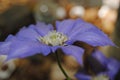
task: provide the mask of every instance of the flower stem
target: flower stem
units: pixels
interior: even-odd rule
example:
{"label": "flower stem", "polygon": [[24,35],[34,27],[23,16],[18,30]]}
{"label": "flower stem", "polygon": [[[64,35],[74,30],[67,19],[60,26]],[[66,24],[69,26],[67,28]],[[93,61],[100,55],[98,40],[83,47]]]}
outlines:
{"label": "flower stem", "polygon": [[55,52],[58,64],[59,67],[66,78],[65,80],[72,80],[70,78],[65,71],[62,66],[60,60],[57,50],[56,53]]}

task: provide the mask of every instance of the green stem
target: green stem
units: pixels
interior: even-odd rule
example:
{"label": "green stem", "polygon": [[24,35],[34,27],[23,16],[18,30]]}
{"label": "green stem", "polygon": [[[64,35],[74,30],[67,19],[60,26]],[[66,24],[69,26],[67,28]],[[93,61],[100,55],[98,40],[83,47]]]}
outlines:
{"label": "green stem", "polygon": [[55,52],[58,64],[59,67],[66,78],[65,80],[72,80],[70,78],[65,71],[62,66],[60,60],[59,56],[57,52],[56,50],[56,54]]}

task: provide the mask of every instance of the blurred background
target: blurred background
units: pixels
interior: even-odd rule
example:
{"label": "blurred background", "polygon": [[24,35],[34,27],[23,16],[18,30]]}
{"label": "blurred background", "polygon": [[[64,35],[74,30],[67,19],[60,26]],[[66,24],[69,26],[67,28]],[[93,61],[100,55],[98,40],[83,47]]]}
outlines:
{"label": "blurred background", "polygon": [[[55,24],[55,20],[60,20],[72,18],[73,19],[80,18],[95,25],[103,31],[115,42],[118,47],[120,46],[120,38],[119,40],[120,34],[120,10],[119,6],[120,0],[0,0],[0,41],[3,41],[10,34],[14,34],[19,31],[20,27],[27,26],[31,24],[35,24],[37,20],[38,21],[43,21],[47,23]],[[12,60],[3,65],[1,63],[5,60],[6,56],[0,56],[0,80],[64,80],[64,76],[59,69],[56,63],[56,60],[54,55],[51,54],[47,56],[46,57],[42,55],[36,55],[23,59],[18,59]],[[72,76],[73,80],[76,80],[74,76],[74,75],[79,68],[80,66],[75,60],[73,57],[64,55],[65,54],[61,54],[62,60],[62,64],[63,66],[70,76]],[[105,53],[105,56],[117,58],[115,59],[120,60],[120,50],[119,48],[107,47],[109,46],[105,47],[98,47],[101,51]],[[86,50],[86,54],[89,54],[93,49],[93,47],[89,45],[82,43],[76,42],[75,45],[81,46],[85,48]]]}

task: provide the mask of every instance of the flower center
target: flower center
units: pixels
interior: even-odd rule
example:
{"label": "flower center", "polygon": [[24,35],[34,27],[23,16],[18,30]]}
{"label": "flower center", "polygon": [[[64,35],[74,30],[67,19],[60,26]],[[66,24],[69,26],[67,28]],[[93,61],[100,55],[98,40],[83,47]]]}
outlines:
{"label": "flower center", "polygon": [[106,75],[98,75],[100,76],[96,76],[91,79],[93,80],[110,80],[108,76]]}
{"label": "flower center", "polygon": [[48,34],[44,36],[39,38],[39,40],[43,43],[51,46],[64,45],[65,45],[64,42],[66,42],[68,40],[67,36],[59,32],[56,32],[55,30],[48,33]]}

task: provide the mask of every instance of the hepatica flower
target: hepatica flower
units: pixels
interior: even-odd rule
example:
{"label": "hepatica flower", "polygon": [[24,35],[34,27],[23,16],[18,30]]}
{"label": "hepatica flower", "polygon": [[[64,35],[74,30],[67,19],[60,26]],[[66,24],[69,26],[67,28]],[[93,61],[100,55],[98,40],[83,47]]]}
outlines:
{"label": "hepatica flower", "polygon": [[[103,55],[100,51],[96,51],[92,54],[93,58],[94,58],[100,62],[102,66],[100,66],[104,68],[104,71],[99,72],[93,75],[92,74],[90,75],[91,74],[82,73],[80,72],[76,74],[76,76],[78,79],[79,80],[116,80],[114,79],[120,68],[120,63],[116,60],[112,58],[108,58]],[[98,69],[95,67],[96,66],[92,66],[92,65],[96,63],[92,63],[91,61],[91,66],[94,68]]]}
{"label": "hepatica flower", "polygon": [[8,55],[8,59],[19,58],[23,58],[29,56],[31,56],[35,54],[40,53],[46,56],[47,55],[52,52],[54,53],[59,47],[66,55],[71,55],[76,58],[77,61],[81,64],[82,64],[82,56],[84,52],[84,49],[81,48],[74,45],[71,45],[76,41],[82,41],[93,46],[97,46],[114,45],[108,37],[101,31],[98,28],[91,24],[83,21],[84,20],[79,19],[75,20],[69,19],[68,20],[58,21],[56,21],[56,24],[54,28],[51,24],[46,24],[42,22],[39,22],[35,25],[33,25],[33,24],[27,27],[23,27],[15,36],[11,35],[10,34],[4,42],[0,42],[0,54],[3,54]]}

